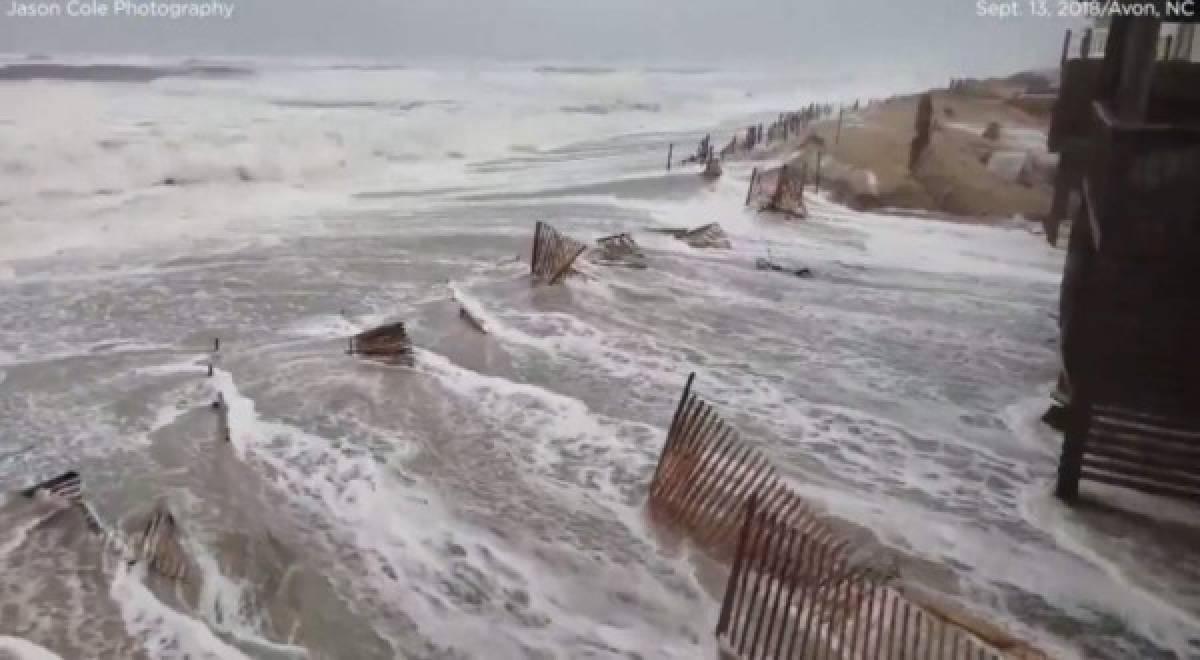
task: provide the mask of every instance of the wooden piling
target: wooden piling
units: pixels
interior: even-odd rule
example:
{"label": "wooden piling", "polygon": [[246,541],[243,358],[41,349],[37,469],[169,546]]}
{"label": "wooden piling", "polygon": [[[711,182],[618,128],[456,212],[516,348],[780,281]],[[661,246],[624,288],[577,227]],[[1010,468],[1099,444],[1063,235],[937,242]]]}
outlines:
{"label": "wooden piling", "polygon": [[839,110],[835,136],[835,144],[838,144],[840,141],[840,135],[842,131],[843,120],[844,112],[844,108],[839,105]]}
{"label": "wooden piling", "polygon": [[668,155],[666,165],[666,171],[670,172],[671,170],[673,155],[673,143],[669,144]]}
{"label": "wooden piling", "polygon": [[1070,43],[1072,38],[1072,29],[1067,29],[1065,33],[1060,60],[1060,68],[1065,64],[1068,57]]}
{"label": "wooden piling", "polygon": [[1084,33],[1080,43],[1080,59],[1087,60],[1090,56],[1091,44],[1093,36],[1093,32],[1092,28],[1087,28]]}
{"label": "wooden piling", "polygon": [[748,206],[750,203],[752,195],[758,174],[758,169],[756,166],[752,171],[752,175],[749,184],[746,195],[745,205]]}

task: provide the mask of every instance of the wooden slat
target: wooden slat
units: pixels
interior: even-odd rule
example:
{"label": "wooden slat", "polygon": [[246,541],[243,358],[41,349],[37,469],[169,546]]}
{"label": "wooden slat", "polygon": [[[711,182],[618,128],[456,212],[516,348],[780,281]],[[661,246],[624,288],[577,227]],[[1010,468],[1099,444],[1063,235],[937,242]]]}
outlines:
{"label": "wooden slat", "polygon": [[1200,474],[1154,469],[1084,454],[1083,466],[1093,470],[1115,475],[1148,480],[1153,483],[1164,484],[1184,489],[1191,489],[1200,492]]}
{"label": "wooden slat", "polygon": [[1200,476],[1200,454],[1167,450],[1154,446],[1124,444],[1116,442],[1093,442],[1096,438],[1091,436],[1085,448],[1085,453],[1126,463],[1186,472]]}
{"label": "wooden slat", "polygon": [[1190,490],[1162,484],[1142,481],[1112,474],[1085,469],[1081,473],[1082,478],[1092,481],[1136,490],[1150,494],[1189,500],[1200,502],[1200,491]]}

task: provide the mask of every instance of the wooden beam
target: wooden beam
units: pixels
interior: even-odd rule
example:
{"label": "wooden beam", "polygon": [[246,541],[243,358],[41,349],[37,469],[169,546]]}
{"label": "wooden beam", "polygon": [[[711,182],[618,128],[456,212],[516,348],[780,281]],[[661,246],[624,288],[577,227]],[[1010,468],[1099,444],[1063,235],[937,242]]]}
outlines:
{"label": "wooden beam", "polygon": [[1115,98],[1118,118],[1128,121],[1146,121],[1159,43],[1160,19],[1138,18],[1133,21],[1128,33],[1122,58],[1120,72],[1120,79]]}

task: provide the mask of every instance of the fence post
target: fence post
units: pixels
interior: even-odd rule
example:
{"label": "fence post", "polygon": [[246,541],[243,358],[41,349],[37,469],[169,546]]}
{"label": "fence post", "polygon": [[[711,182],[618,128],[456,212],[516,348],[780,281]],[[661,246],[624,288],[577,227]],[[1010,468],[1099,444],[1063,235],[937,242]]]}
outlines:
{"label": "fence post", "polygon": [[821,164],[823,153],[822,151],[818,151],[817,155],[814,188],[814,193],[819,193],[821,180]]}
{"label": "fence post", "polygon": [[1093,34],[1092,28],[1087,28],[1084,33],[1080,43],[1080,55],[1081,59],[1085,60],[1089,59]]}
{"label": "fence post", "polygon": [[752,194],[756,181],[758,173],[758,168],[756,167],[752,170],[752,174],[747,191],[745,203],[744,205],[748,206],[751,200]]}
{"label": "fence post", "polygon": [[838,144],[840,141],[840,135],[842,128],[844,109],[843,107],[839,106],[839,111],[836,129],[835,138],[835,144]]}
{"label": "fence post", "polygon": [[1090,412],[1090,404],[1078,397],[1079,391],[1072,391],[1072,398],[1068,411],[1068,420],[1059,463],[1055,493],[1056,497],[1068,503],[1074,503],[1078,498],[1085,441],[1088,431]]}
{"label": "fence post", "polygon": [[668,155],[666,165],[666,171],[670,172],[671,170],[673,155],[673,143],[669,144]]}
{"label": "fence post", "polygon": [[1062,53],[1060,59],[1060,68],[1066,61],[1068,56],[1069,48],[1072,36],[1072,29],[1067,29],[1066,31],[1062,48]]}

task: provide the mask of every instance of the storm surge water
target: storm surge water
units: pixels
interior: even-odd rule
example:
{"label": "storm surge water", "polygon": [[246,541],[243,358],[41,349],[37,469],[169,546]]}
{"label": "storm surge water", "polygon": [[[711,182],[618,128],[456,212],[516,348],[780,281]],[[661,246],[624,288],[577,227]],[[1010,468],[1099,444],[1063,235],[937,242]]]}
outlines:
{"label": "storm surge water", "polygon": [[[11,495],[0,500],[0,651],[21,657],[272,658],[716,658],[713,630],[722,583],[710,565],[648,523],[642,504],[685,375],[822,510],[896,550],[907,579],[1065,657],[1169,657],[1197,654],[1197,561],[1167,546],[1147,554],[1143,528],[1110,511],[1067,511],[1049,496],[1057,448],[1036,423],[1056,368],[1054,311],[1062,256],[1027,231],[853,212],[811,194],[805,223],[755,215],[741,206],[752,163],[732,163],[715,183],[686,168],[663,172],[669,142],[682,154],[709,131],[721,143],[733,129],[809,103],[886,95],[890,85],[765,71],[618,69],[567,66],[415,67],[270,63],[123,63],[118,74],[72,62],[43,63],[0,78],[0,487],[9,492],[70,468],[83,474],[86,496],[104,524],[127,529],[162,504],[174,512],[191,565],[188,581],[173,583],[126,561],[70,511]],[[628,230],[646,248],[648,269],[630,270],[583,264],[587,273],[556,287],[531,287],[526,252],[538,219],[581,241]],[[386,320],[404,320],[417,348],[414,368],[375,365],[345,356],[345,337]],[[702,251],[645,229],[722,223],[734,249]],[[813,270],[804,280],[753,268],[768,248]],[[228,407],[231,441],[219,439],[212,401],[220,394]],[[483,323],[486,334],[459,319],[460,303]],[[222,339],[213,374],[206,375],[213,337]]]}

